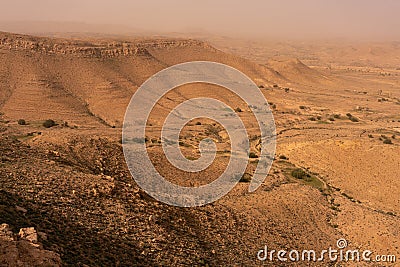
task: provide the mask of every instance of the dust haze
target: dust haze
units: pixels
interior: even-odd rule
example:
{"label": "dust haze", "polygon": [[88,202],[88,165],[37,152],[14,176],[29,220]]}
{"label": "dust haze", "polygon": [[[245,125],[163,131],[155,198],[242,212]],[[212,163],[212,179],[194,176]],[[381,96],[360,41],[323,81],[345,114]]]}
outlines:
{"label": "dust haze", "polygon": [[102,0],[74,1],[60,1],[42,0],[36,1],[19,0],[3,2],[0,11],[0,25],[4,31],[14,31],[26,33],[45,32],[74,32],[131,33],[140,31],[162,34],[173,32],[188,33],[197,32],[224,35],[231,37],[301,39],[308,38],[340,38],[378,40],[399,40],[400,36],[400,20],[398,14],[400,7],[400,2],[393,0],[382,1],[374,0],[326,1],[311,0],[299,1],[284,0],[280,1],[263,0],[241,1],[213,1],[209,0],[201,1],[181,1],[177,0],[165,1],[130,1],[126,0],[108,1]]}
{"label": "dust haze", "polygon": [[[324,251],[338,248],[337,241],[345,239],[349,250],[372,251],[371,257],[382,256],[387,260],[379,266],[398,266],[400,255],[400,33],[399,17],[400,1],[313,1],[175,1],[17,1],[3,1],[0,8],[0,266],[313,266],[378,266],[375,262],[345,262],[324,258],[321,262],[258,259],[256,254],[267,246],[270,251],[291,250]],[[236,176],[239,181],[230,192],[211,204],[187,208],[171,206],[155,200],[134,181],[138,174],[128,169],[124,155],[122,134],[127,107],[140,86],[153,75],[171,66],[192,61],[210,61],[228,65],[247,75],[267,100],[274,118],[276,133],[276,151],[271,170],[265,170],[265,180],[255,192],[248,192],[254,174],[263,159],[262,134],[251,105],[225,87],[203,83],[191,83],[176,87],[164,95],[154,106],[147,121],[143,138],[132,138],[132,142],[145,145],[147,153],[156,170],[169,182],[186,187],[198,187],[212,183],[225,171],[233,153],[229,132],[218,122],[209,118],[197,117],[185,124],[176,143],[185,159],[196,161],[201,157],[201,141],[207,138],[213,141],[217,151],[211,165],[200,172],[187,172],[178,168],[169,161],[163,150],[162,128],[171,111],[189,99],[207,97],[224,102],[242,121],[248,134],[249,150],[245,173]]]}

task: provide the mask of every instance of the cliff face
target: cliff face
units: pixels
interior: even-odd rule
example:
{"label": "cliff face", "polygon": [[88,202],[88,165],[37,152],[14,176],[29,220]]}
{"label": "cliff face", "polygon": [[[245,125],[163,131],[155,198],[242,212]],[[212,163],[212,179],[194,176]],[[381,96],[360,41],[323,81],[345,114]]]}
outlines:
{"label": "cliff face", "polygon": [[33,52],[48,54],[55,54],[76,55],[86,57],[107,57],[109,58],[121,56],[129,56],[148,55],[148,49],[163,49],[185,47],[199,47],[212,49],[206,43],[196,40],[162,39],[143,40],[124,42],[117,41],[107,42],[95,42],[91,43],[82,41],[73,41],[29,36],[4,33],[0,33],[0,48],[12,50],[27,50]]}

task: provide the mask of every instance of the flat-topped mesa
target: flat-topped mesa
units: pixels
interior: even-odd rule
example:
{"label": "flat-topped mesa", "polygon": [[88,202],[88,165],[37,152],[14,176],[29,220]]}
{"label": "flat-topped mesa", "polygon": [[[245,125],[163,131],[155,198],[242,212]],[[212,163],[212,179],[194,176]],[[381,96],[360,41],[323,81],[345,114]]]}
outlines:
{"label": "flat-topped mesa", "polygon": [[194,46],[212,49],[212,47],[205,43],[197,40],[170,39],[141,40],[129,42],[121,42],[117,41],[109,42],[93,42],[93,43],[81,41],[69,41],[58,39],[35,37],[24,35],[17,35],[4,33],[0,33],[0,48],[12,50],[29,50],[27,51],[49,54],[55,54],[74,55],[86,57],[96,57],[100,58],[105,57],[109,58],[121,56],[126,56],[149,55],[148,49],[163,49]]}

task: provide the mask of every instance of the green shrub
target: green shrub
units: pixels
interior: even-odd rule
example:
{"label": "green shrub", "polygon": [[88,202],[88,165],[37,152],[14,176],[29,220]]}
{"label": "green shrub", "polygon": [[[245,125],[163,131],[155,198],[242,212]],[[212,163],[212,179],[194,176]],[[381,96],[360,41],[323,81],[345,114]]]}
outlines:
{"label": "green shrub", "polygon": [[55,121],[54,121],[50,119],[46,120],[44,123],[43,121],[43,126],[46,128],[50,128],[56,125]]}

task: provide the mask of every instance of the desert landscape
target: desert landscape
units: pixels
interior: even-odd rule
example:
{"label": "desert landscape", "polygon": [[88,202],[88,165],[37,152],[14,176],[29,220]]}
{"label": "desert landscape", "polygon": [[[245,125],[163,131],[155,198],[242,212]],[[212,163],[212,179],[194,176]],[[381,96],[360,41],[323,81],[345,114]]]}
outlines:
{"label": "desert landscape", "polygon": [[[34,34],[22,33],[23,24],[18,24],[17,33],[0,29],[0,266],[398,266],[400,252],[400,41],[368,41],[341,39],[296,40],[265,38],[243,38],[204,33],[150,33],[124,34],[122,29],[114,34],[103,33],[38,31]],[[200,207],[174,207],[155,200],[137,185],[127,166],[123,151],[122,133],[125,113],[131,98],[144,82],[158,72],[173,65],[192,61],[210,61],[226,64],[246,74],[257,86],[267,100],[274,117],[276,129],[276,152],[272,166],[260,188],[250,194],[249,185],[260,158],[260,130],[253,113],[245,101],[224,87],[203,83],[190,83],[175,88],[162,97],[152,111],[146,126],[145,142],[148,154],[157,171],[170,182],[183,186],[196,187],[213,182],[225,169],[231,156],[231,141],[225,129],[217,122],[207,118],[197,118],[187,123],[180,133],[179,144],[182,153],[187,159],[194,160],[200,158],[199,143],[205,138],[211,138],[217,146],[216,158],[208,168],[199,172],[185,172],[172,165],[164,155],[161,136],[163,124],[171,110],[188,99],[199,97],[210,97],[229,105],[243,121],[249,138],[250,152],[246,171],[232,191],[217,201]],[[313,250],[317,252],[336,247],[339,239],[345,239],[349,249],[370,250],[375,255],[388,256],[387,262],[329,260],[296,262],[258,259],[257,253],[267,245],[269,250]]]}

